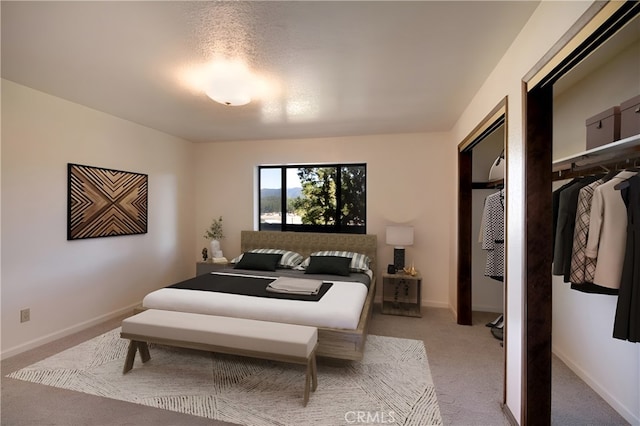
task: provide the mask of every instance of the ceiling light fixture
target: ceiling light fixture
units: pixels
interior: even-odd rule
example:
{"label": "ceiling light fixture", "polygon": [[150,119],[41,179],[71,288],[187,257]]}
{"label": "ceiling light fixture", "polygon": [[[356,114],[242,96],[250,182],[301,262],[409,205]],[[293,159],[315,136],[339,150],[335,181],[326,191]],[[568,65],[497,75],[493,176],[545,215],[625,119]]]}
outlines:
{"label": "ceiling light fixture", "polygon": [[213,100],[224,105],[231,106],[239,106],[248,104],[252,99],[255,89],[257,78],[249,69],[244,62],[237,60],[221,60],[211,64],[208,74],[205,90],[206,95]]}
{"label": "ceiling light fixture", "polygon": [[204,64],[192,64],[184,66],[179,72],[178,77],[180,84],[198,96],[204,93],[211,99],[226,106],[238,106],[245,105],[257,99],[265,100],[274,99],[279,95],[280,88],[276,79],[252,72],[243,60],[218,59]]}

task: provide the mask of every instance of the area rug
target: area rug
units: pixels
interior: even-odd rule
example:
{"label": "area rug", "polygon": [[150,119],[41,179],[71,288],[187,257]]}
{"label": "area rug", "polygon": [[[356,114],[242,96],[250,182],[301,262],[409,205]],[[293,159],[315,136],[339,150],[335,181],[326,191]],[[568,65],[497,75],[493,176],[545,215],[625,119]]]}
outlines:
{"label": "area rug", "polygon": [[363,361],[342,363],[318,361],[318,389],[311,393],[308,405],[304,408],[302,400],[305,372],[304,366],[155,345],[150,345],[151,360],[143,365],[137,354],[133,369],[123,376],[122,371],[129,341],[121,339],[118,328],[8,375],[12,378],[188,414],[245,425],[339,425],[360,424],[441,425],[442,421],[424,345],[422,341],[369,335]]}

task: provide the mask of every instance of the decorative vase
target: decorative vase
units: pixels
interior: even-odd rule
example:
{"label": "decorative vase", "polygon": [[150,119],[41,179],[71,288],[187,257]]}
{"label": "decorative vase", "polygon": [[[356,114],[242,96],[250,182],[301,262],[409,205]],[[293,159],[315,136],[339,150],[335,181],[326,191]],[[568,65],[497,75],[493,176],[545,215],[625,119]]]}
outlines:
{"label": "decorative vase", "polygon": [[223,255],[221,249],[220,242],[217,240],[213,239],[210,243],[210,254],[212,258],[216,258],[223,257]]}

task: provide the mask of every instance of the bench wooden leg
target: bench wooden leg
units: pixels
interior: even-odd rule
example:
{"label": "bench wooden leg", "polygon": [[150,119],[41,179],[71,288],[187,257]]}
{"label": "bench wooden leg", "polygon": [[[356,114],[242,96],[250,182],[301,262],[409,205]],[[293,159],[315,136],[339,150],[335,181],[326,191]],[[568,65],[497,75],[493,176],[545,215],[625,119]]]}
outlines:
{"label": "bench wooden leg", "polygon": [[303,397],[303,404],[306,408],[309,398],[309,393],[311,378],[311,364],[310,360],[307,364],[305,383],[305,385]]}
{"label": "bench wooden leg", "polygon": [[123,370],[123,374],[125,374],[132,369],[137,349],[137,344],[135,341],[131,340],[129,344],[128,350]]}
{"label": "bench wooden leg", "polygon": [[313,392],[317,389],[317,366],[316,361],[315,352],[313,352],[307,362],[306,374],[303,401],[305,407],[309,401],[310,387]]}
{"label": "bench wooden leg", "polygon": [[312,365],[312,391],[315,391],[317,388],[317,366],[315,352],[312,355],[311,361]]}
{"label": "bench wooden leg", "polygon": [[138,342],[138,348],[140,352],[141,358],[143,363],[145,363],[150,360],[150,355],[148,346],[147,342]]}
{"label": "bench wooden leg", "polygon": [[141,356],[142,362],[144,363],[150,360],[150,355],[147,343],[131,340],[128,349],[124,367],[123,368],[123,374],[125,374],[132,369],[134,362],[136,353],[139,349]]}

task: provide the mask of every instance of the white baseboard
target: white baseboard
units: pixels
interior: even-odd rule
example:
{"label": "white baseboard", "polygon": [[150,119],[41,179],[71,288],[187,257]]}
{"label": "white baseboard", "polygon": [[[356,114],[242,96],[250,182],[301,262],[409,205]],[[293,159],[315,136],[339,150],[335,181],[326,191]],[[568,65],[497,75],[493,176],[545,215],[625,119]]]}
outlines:
{"label": "white baseboard", "polygon": [[443,308],[447,309],[451,308],[448,302],[438,302],[434,301],[422,300],[422,306],[425,307]]}
{"label": "white baseboard", "polygon": [[452,314],[453,316],[456,320],[457,321],[458,316],[457,307],[449,303],[447,307]]}
{"label": "white baseboard", "polygon": [[561,360],[581,379],[588,385],[628,422],[633,425],[640,425],[640,414],[634,414],[618,400],[613,396],[596,380],[585,371],[570,358],[565,354],[554,346],[551,351]]}
{"label": "white baseboard", "polygon": [[62,338],[101,323],[133,311],[135,307],[140,305],[139,302],[126,307],[100,316],[67,328],[27,342],[6,350],[3,350],[0,354],[0,360],[3,360],[29,350]]}

